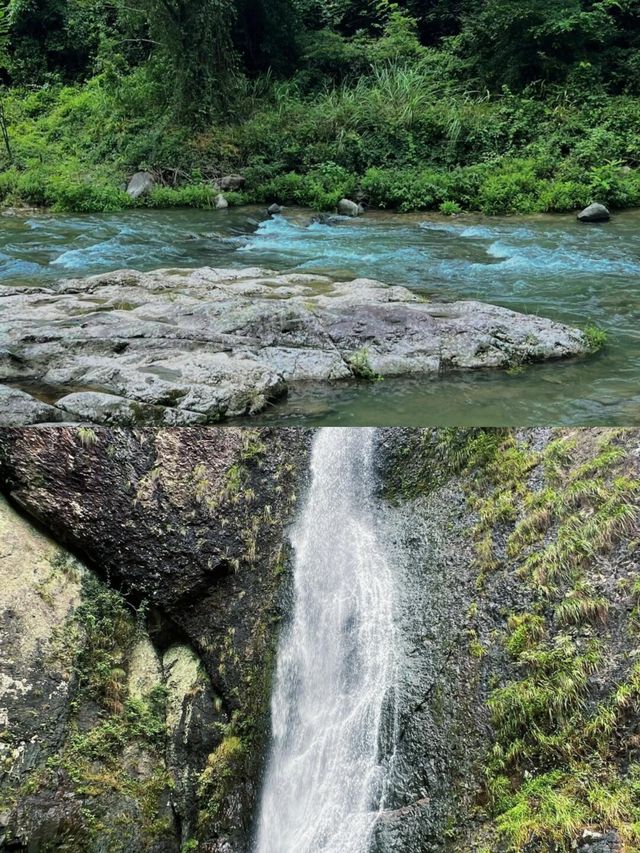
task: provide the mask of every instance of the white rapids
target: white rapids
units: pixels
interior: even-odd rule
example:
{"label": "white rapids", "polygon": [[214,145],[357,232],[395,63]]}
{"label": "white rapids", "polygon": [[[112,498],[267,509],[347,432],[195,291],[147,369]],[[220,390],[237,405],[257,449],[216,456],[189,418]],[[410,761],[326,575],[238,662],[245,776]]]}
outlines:
{"label": "white rapids", "polygon": [[380,747],[395,682],[393,599],[393,576],[377,536],[373,498],[373,430],[361,428],[324,428],[315,436],[311,465],[311,482],[304,509],[291,537],[294,550],[294,597],[291,623],[280,638],[272,706],[272,740],[258,816],[254,853],[368,853],[375,822],[383,806],[385,769]]}

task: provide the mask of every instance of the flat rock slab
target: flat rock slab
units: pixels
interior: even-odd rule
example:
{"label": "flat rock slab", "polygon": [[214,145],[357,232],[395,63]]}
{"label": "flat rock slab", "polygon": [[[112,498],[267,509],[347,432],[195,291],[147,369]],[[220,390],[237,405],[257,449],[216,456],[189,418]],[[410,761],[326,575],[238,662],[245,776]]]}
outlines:
{"label": "flat rock slab", "polygon": [[25,400],[17,391],[4,390],[3,424],[51,420],[117,423],[151,422],[172,425],[214,422],[222,418],[257,413],[269,403],[284,397],[291,383],[335,381],[361,375],[399,376],[441,373],[457,369],[506,368],[519,364],[577,356],[589,350],[581,331],[545,319],[474,301],[447,303],[426,301],[408,289],[365,279],[338,283],[327,277],[295,273],[281,274],[255,268],[238,270],[205,268],[193,270],[120,271],[78,280],[64,280],[49,288],[0,288],[0,382],[24,389],[46,387],[53,406]]}
{"label": "flat rock slab", "polygon": [[63,419],[58,409],[41,401],[33,396],[17,389],[0,384],[0,427],[31,425],[41,423],[55,422]]}

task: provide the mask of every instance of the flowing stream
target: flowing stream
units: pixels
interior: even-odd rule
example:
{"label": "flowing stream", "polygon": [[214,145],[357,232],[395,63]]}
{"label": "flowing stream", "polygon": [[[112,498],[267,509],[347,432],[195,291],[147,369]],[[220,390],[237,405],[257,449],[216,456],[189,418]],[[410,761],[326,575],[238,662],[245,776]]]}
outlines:
{"label": "flowing stream", "polygon": [[312,479],[306,503],[291,540],[294,548],[294,602],[291,622],[280,639],[272,707],[272,745],[260,804],[255,853],[367,853],[373,828],[384,799],[385,775],[382,742],[393,737],[393,695],[395,678],[392,574],[377,536],[372,495],[373,429],[324,428],[315,437],[311,467]]}
{"label": "flowing stream", "polygon": [[625,425],[640,424],[640,211],[618,213],[609,224],[588,226],[577,223],[574,216],[484,217],[469,215],[449,219],[433,214],[402,215],[373,211],[358,219],[311,223],[311,211],[288,209],[284,216],[268,217],[256,207],[220,211],[137,211],[87,216],[37,214],[0,217],[0,284],[28,286],[125,267],[147,270],[158,267],[247,266],[326,272],[345,278],[365,276],[407,286],[436,299],[477,299],[579,326],[591,321],[608,332],[608,348],[596,357],[527,367],[515,376],[501,371],[465,372],[447,376],[397,379],[371,384],[338,383],[317,388],[293,387],[287,401],[262,414],[257,422],[302,425],[486,426],[505,425]]}

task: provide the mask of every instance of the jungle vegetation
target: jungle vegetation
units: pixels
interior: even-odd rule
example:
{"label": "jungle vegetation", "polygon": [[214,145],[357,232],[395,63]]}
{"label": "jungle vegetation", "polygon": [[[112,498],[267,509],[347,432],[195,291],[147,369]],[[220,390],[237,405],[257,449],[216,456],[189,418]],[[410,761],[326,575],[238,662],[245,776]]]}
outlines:
{"label": "jungle vegetation", "polygon": [[[615,207],[640,206],[640,2],[634,0],[216,0],[5,0],[0,10],[0,198],[4,204],[46,205],[59,210],[116,210],[135,204],[158,206],[210,206],[217,192],[212,182],[222,174],[241,173],[246,179],[244,191],[227,196],[230,203],[279,201],[331,210],[343,195],[357,196],[371,205],[402,210],[479,211],[489,214],[572,210],[596,200]],[[157,179],[155,192],[134,203],[125,193],[127,177],[139,169],[151,170]]]}

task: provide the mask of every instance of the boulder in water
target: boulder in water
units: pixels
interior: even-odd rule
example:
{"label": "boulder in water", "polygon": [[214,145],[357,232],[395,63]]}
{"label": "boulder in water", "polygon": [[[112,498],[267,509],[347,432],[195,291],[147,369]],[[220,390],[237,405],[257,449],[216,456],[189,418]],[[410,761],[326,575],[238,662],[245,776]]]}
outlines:
{"label": "boulder in water", "polygon": [[577,219],[582,222],[604,222],[610,220],[610,212],[603,204],[597,203],[593,203],[578,214]]}
{"label": "boulder in water", "polygon": [[126,192],[131,198],[136,199],[148,194],[153,190],[155,183],[154,176],[150,173],[145,171],[141,171],[134,174],[130,180]]}
{"label": "boulder in water", "polygon": [[275,204],[271,204],[268,208],[267,211],[269,215],[276,215],[281,213],[283,209],[283,208],[280,204],[274,203]]}
{"label": "boulder in water", "polygon": [[217,181],[218,186],[221,190],[234,191],[240,190],[244,187],[246,180],[243,176],[234,174],[235,175],[228,175],[221,178]]}
{"label": "boulder in water", "polygon": [[216,209],[225,209],[229,206],[228,202],[222,193],[220,193],[215,197],[214,204]]}
{"label": "boulder in water", "polygon": [[590,345],[582,332],[541,318],[474,301],[448,303],[426,302],[404,287],[390,286],[367,278],[338,282],[319,274],[279,273],[255,268],[237,270],[206,268],[193,270],[120,271],[78,280],[60,281],[50,288],[0,288],[0,374],[7,383],[28,380],[55,389],[58,402],[53,410],[41,410],[31,399],[7,394],[3,425],[33,421],[57,419],[129,424],[134,420],[178,426],[255,413],[286,395],[290,384],[376,376],[433,375],[452,370],[498,368],[588,353]]}
{"label": "boulder in water", "polygon": [[340,219],[335,215],[330,214],[326,213],[319,213],[312,216],[309,224],[334,225],[340,222]]}
{"label": "boulder in water", "polygon": [[338,214],[346,216],[356,217],[364,212],[362,206],[349,199],[343,198],[338,202]]}

